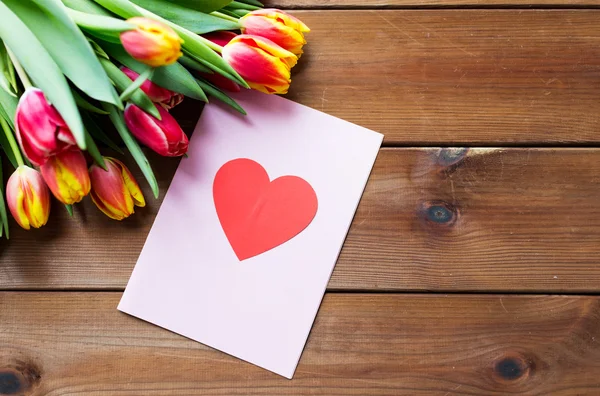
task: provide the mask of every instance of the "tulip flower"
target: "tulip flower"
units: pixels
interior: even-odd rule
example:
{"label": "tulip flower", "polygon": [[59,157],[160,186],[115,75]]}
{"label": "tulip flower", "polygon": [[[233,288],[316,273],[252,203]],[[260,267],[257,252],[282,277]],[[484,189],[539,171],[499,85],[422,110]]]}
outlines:
{"label": "tulip flower", "polygon": [[46,99],[43,92],[39,89],[35,88],[27,88],[25,92],[20,98],[16,111],[15,119],[17,140],[23,152],[33,164],[39,166],[45,163],[48,158],[76,144],[74,137],[64,120],[58,112]]}
{"label": "tulip flower", "polygon": [[54,196],[60,201],[65,204],[73,204],[81,201],[90,191],[91,186],[87,167],[87,163],[82,151],[76,148],[73,148],[49,158],[47,162],[40,167],[41,174]]}
{"label": "tulip flower", "polygon": [[28,231],[31,227],[38,228],[46,224],[49,216],[50,208],[50,197],[47,186],[39,172],[25,165],[20,165],[9,178],[6,188],[6,198],[10,212],[18,224]]}
{"label": "tulip flower", "polygon": [[303,34],[311,31],[306,25],[298,19],[282,11],[275,9],[262,9],[248,13],[240,19],[242,33],[259,36],[269,39],[283,48],[299,56],[303,53],[302,48],[306,41]]}
{"label": "tulip flower", "polygon": [[[198,72],[198,74],[208,81],[213,84],[220,89],[225,90],[231,92],[240,92],[241,88],[238,84],[225,77],[220,74],[216,73],[206,73]],[[231,40],[238,35],[234,33],[229,31],[217,31],[209,33],[203,35],[203,37],[211,41],[216,44],[223,46],[227,45]]]}
{"label": "tulip flower", "polygon": [[108,157],[104,158],[107,169],[106,171],[95,164],[90,167],[89,171],[92,189],[90,196],[95,205],[105,214],[109,217],[116,220],[122,220],[134,213],[134,206],[145,207],[145,200],[139,186],[128,169],[121,161]]}
{"label": "tulip flower", "polygon": [[173,29],[161,22],[142,17],[134,17],[127,20],[127,22],[136,25],[137,29],[126,31],[120,34],[120,39],[122,44],[125,49],[132,57],[141,62],[153,67],[157,67],[172,64],[182,55],[181,48],[183,41]]}
{"label": "tulip flower", "polygon": [[174,118],[164,109],[160,106],[156,106],[161,116],[161,121],[147,113],[137,106],[130,103],[125,107],[124,117],[127,127],[138,140],[160,155],[172,157],[184,155],[187,151],[188,147],[188,138]]}
{"label": "tulip flower", "polygon": [[[149,80],[147,80],[141,85],[140,89],[154,102],[159,104],[166,109],[169,110],[183,101],[183,95],[161,87]],[[138,78],[139,74],[132,70],[123,66],[120,70],[133,81],[134,81]]]}
{"label": "tulip flower", "polygon": [[232,39],[223,49],[222,54],[224,59],[241,75],[251,88],[265,93],[286,94],[291,83],[290,70],[296,64],[298,59],[296,55],[282,48],[270,40],[257,36],[242,34]]}

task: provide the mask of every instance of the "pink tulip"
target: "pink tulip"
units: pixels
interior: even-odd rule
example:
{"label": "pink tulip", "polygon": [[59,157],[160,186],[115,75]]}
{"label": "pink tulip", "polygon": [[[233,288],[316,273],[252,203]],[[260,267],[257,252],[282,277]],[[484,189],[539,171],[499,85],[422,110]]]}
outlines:
{"label": "pink tulip", "polygon": [[[197,73],[202,77],[217,87],[223,90],[231,92],[240,92],[241,88],[238,84],[223,76],[217,73]],[[204,34],[203,37],[221,46],[225,46],[230,41],[237,36],[235,33],[228,31],[217,31],[210,33]]]}
{"label": "pink tulip", "polygon": [[16,222],[24,229],[28,230],[32,227],[37,229],[46,224],[49,216],[50,208],[50,195],[42,177],[39,172],[25,165],[20,165],[9,178],[6,188],[6,198],[9,209]]}
{"label": "pink tulip", "polygon": [[145,112],[137,106],[131,103],[126,106],[124,114],[125,121],[128,128],[135,137],[142,143],[161,155],[170,157],[181,156],[187,152],[188,146],[188,138],[174,118],[164,109],[160,106],[156,106],[161,116],[161,121]]}
{"label": "pink tulip", "polygon": [[92,165],[89,170],[92,188],[91,194],[91,198],[95,205],[105,214],[109,217],[116,220],[122,220],[134,213],[134,206],[145,207],[145,200],[139,186],[131,173],[125,165],[120,161],[116,159],[108,157],[104,157],[107,170],[105,170],[96,165]]}
{"label": "pink tulip", "polygon": [[[174,107],[183,101],[183,95],[161,87],[149,80],[147,80],[141,85],[140,89],[154,102],[159,104],[168,110]],[[120,69],[133,81],[137,79],[139,75],[138,73],[124,66]]]}
{"label": "pink tulip", "polygon": [[46,100],[42,90],[35,88],[28,88],[21,97],[18,104],[15,118],[17,139],[23,152],[33,164],[39,166],[45,163],[48,158],[76,144],[74,137],[63,119],[56,109]]}

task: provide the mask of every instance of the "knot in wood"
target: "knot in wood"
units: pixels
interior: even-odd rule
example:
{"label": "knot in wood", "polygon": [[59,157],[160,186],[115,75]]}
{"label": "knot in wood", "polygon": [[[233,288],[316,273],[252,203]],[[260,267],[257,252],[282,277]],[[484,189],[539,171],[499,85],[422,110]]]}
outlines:
{"label": "knot in wood", "polygon": [[21,361],[17,361],[14,365],[10,364],[0,369],[0,395],[19,395],[23,394],[39,385],[41,378],[40,370],[35,364],[31,364]]}
{"label": "knot in wood", "polygon": [[499,380],[511,382],[529,377],[533,368],[533,361],[519,354],[511,354],[498,359],[494,366],[494,371],[495,375]]}
{"label": "knot in wood", "polygon": [[438,200],[430,201],[423,202],[418,210],[421,218],[423,218],[428,224],[439,226],[450,227],[454,225],[458,219],[459,213],[458,209],[453,205],[444,201]]}
{"label": "knot in wood", "polygon": [[461,147],[463,148],[457,147],[450,147],[446,148],[441,148],[437,155],[437,161],[439,166],[448,167],[456,164],[466,157],[466,156],[470,148]]}
{"label": "knot in wood", "polygon": [[10,371],[0,371],[0,395],[11,395],[23,392],[23,387],[22,382],[18,375],[14,372]]}

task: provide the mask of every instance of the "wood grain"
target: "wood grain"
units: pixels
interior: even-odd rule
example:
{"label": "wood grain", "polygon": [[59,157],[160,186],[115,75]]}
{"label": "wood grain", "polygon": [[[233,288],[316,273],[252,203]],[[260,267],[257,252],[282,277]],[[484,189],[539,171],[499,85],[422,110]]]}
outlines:
{"label": "wood grain", "polygon": [[600,10],[440,10],[394,11],[299,11],[294,13],[312,28],[305,54],[295,69],[289,98],[330,114],[384,133],[387,145],[465,145],[469,146],[595,144],[599,143],[600,107],[600,48],[597,44],[600,33]]}
{"label": "wood grain", "polygon": [[600,371],[600,299],[596,297],[533,296],[389,295],[335,294],[326,296],[293,381],[288,380],[217,351],[116,311],[120,293],[10,293],[0,293],[0,394],[23,392],[28,395],[145,395],[345,395],[593,395],[597,394]]}
{"label": "wood grain", "polygon": [[463,7],[482,8],[539,7],[564,7],[568,6],[585,7],[592,7],[600,5],[600,1],[596,0],[317,0],[273,0],[262,2],[269,7],[276,7],[284,9],[326,9],[330,8],[334,9],[341,8],[359,9],[396,8],[457,8]]}
{"label": "wood grain", "polygon": [[[514,148],[440,149],[382,149],[377,161],[330,283],[330,289],[355,290],[516,291],[543,292],[596,292],[600,281],[600,211],[597,204],[600,200],[600,149],[518,149]],[[135,215],[121,223],[105,218],[89,201],[77,208],[75,218],[71,219],[59,205],[55,205],[48,226],[28,233],[13,224],[11,241],[0,244],[0,289],[49,289],[72,288],[121,289],[125,286],[161,202],[148,198],[148,207],[138,209]],[[171,180],[177,161],[152,157],[163,193]]]}

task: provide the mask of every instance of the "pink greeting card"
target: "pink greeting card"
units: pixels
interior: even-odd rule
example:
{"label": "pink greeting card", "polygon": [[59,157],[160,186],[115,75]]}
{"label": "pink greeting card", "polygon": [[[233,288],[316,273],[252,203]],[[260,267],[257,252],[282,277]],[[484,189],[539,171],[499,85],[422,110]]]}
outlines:
{"label": "pink greeting card", "polygon": [[276,96],[246,90],[234,97],[249,113],[245,117],[232,112],[223,104],[210,104],[205,107],[190,143],[188,157],[182,159],[151,230],[119,305],[119,310],[175,332],[289,378],[293,375],[382,141],[382,135]]}

